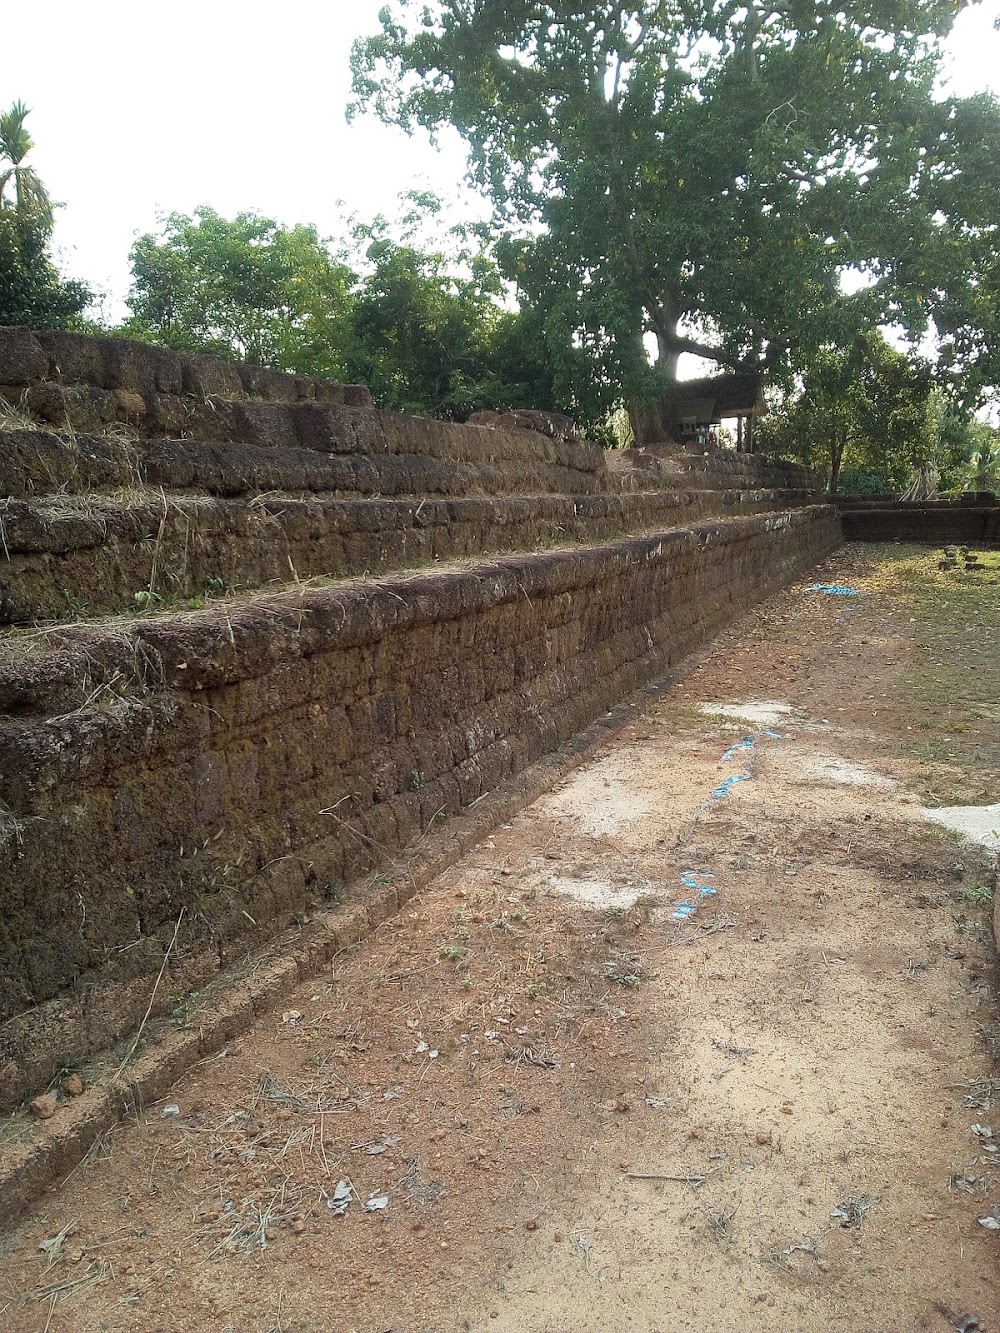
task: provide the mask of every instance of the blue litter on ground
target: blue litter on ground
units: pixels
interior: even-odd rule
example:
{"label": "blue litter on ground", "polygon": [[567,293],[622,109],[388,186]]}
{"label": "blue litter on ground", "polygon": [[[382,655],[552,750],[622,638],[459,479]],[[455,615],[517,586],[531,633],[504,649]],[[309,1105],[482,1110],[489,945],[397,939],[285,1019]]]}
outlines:
{"label": "blue litter on ground", "polygon": [[748,752],[752,754],[756,737],[765,737],[775,739],[783,739],[780,734],[770,729],[766,729],[747,737],[729,747],[722,755],[720,762],[728,762],[733,760],[741,753]]}
{"label": "blue litter on ground", "polygon": [[686,902],[678,904],[672,914],[672,919],[676,921],[688,919],[695,912],[703,899],[717,894],[718,890],[712,885],[703,881],[712,880],[716,877],[711,874],[692,871],[681,871],[680,878],[682,885],[697,895],[693,902]]}
{"label": "blue litter on ground", "polygon": [[[697,887],[697,878],[698,872],[692,871],[685,871],[680,874],[682,882],[689,883],[691,887]],[[715,875],[710,873],[704,872],[701,878],[708,879],[716,879]]]}
{"label": "blue litter on ground", "polygon": [[[725,799],[737,784],[752,780],[756,743],[763,739],[783,740],[783,736],[770,728],[749,734],[726,749],[719,762],[733,762],[746,754],[747,758],[743,771],[726,777],[694,813],[686,833],[678,842],[678,847],[683,846],[691,837],[700,816],[710,807],[713,800]],[[680,883],[685,890],[695,895],[693,900],[689,899],[677,903],[670,918],[677,923],[693,916],[705,898],[716,895],[718,891],[712,884],[705,882],[716,879],[715,874],[685,870],[679,873]],[[845,590],[854,595],[853,590]]]}
{"label": "blue litter on ground", "polygon": [[861,595],[859,590],[843,585],[833,584],[814,584],[804,589],[804,592],[813,592],[818,591],[833,595],[856,597]]}
{"label": "blue litter on ground", "polygon": [[[701,896],[709,896],[714,894],[718,891],[709,884],[700,882],[697,871],[684,871],[680,873],[681,883],[686,887],[698,891]],[[702,873],[701,880],[715,880],[714,874]]]}

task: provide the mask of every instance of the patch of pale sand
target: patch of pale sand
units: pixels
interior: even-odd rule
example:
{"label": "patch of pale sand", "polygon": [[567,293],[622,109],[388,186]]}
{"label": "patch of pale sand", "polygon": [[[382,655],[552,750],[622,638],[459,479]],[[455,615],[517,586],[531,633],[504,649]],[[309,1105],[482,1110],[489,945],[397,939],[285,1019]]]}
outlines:
{"label": "patch of pale sand", "polygon": [[650,799],[638,789],[649,775],[651,761],[628,749],[607,756],[580,769],[555,791],[542,798],[535,806],[536,811],[550,817],[566,817],[572,819],[580,829],[594,837],[607,836],[638,822],[651,813],[653,808]]}
{"label": "patch of pale sand", "polygon": [[570,897],[584,905],[598,909],[618,908],[629,909],[642,897],[649,896],[655,889],[650,881],[642,879],[626,884],[614,883],[606,879],[556,875],[550,878],[548,887],[559,894]]}
{"label": "patch of pale sand", "polygon": [[779,701],[748,701],[740,703],[701,703],[698,711],[707,716],[719,716],[744,721],[764,727],[774,726],[783,718],[791,714],[795,710],[789,705]]}
{"label": "patch of pale sand", "polygon": [[898,787],[897,781],[877,773],[861,765],[831,754],[816,753],[804,761],[801,766],[801,770],[806,776],[818,781],[835,785],[876,787],[890,789]]}
{"label": "patch of pale sand", "polygon": [[967,840],[978,844],[1000,855],[1000,803],[981,806],[958,806],[921,809],[925,819],[942,825],[958,833]]}

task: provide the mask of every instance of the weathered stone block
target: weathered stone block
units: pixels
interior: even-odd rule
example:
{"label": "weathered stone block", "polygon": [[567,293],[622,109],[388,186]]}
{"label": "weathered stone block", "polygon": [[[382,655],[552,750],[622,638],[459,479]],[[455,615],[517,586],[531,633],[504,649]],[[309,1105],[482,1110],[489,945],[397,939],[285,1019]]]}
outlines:
{"label": "weathered stone block", "polygon": [[245,395],[239,367],[208,356],[185,356],[182,361],[182,381],[184,393],[201,400],[211,397],[238,399]]}
{"label": "weathered stone block", "polygon": [[[30,329],[18,326],[0,326],[0,384],[7,390],[19,390],[44,378],[48,368],[48,355]],[[11,394],[4,391],[4,396],[11,400]]]}

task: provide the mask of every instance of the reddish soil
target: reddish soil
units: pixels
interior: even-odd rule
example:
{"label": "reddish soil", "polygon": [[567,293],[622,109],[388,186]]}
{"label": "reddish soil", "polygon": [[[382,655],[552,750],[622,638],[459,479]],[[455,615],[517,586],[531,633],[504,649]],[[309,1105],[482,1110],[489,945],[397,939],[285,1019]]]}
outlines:
{"label": "reddish soil", "polygon": [[[992,1130],[1000,1139],[1000,1084],[989,1048],[997,1032],[985,857],[922,819],[917,792],[971,783],[976,757],[956,742],[946,770],[921,758],[913,739],[936,709],[914,694],[913,673],[929,650],[922,610],[893,572],[895,555],[872,548],[847,548],[814,576],[860,589],[851,600],[794,586],[749,613],[581,769],[454,866],[406,909],[225,1052],[190,1071],[166,1101],[117,1129],[0,1244],[0,1327],[21,1331],[448,1333],[452,1330],[839,1330],[843,1333],[1000,1330],[996,1232],[980,1224],[1000,1203]],[[700,705],[782,705],[748,717],[700,712]],[[340,1183],[351,1199],[344,1217],[332,1207]]]}

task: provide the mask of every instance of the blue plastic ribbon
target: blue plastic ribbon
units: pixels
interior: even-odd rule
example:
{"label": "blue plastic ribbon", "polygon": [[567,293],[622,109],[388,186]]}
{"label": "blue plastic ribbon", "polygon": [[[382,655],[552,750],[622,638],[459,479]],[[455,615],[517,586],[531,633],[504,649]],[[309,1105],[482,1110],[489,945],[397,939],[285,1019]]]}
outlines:
{"label": "blue plastic ribbon", "polygon": [[[728,748],[721,757],[720,762],[734,762],[744,755],[748,756],[743,771],[728,776],[710,793],[710,797],[698,808],[693,816],[687,833],[679,845],[683,845],[691,836],[701,814],[711,805],[711,801],[725,799],[738,784],[752,780],[756,741],[765,738],[781,740],[783,735],[771,729],[765,729],[748,735]],[[716,879],[715,874],[685,870],[678,873],[681,886],[696,897],[676,903],[670,918],[677,923],[693,916],[705,898],[716,895],[718,891],[712,884],[705,882]],[[851,590],[846,591],[852,595],[857,595]]]}

